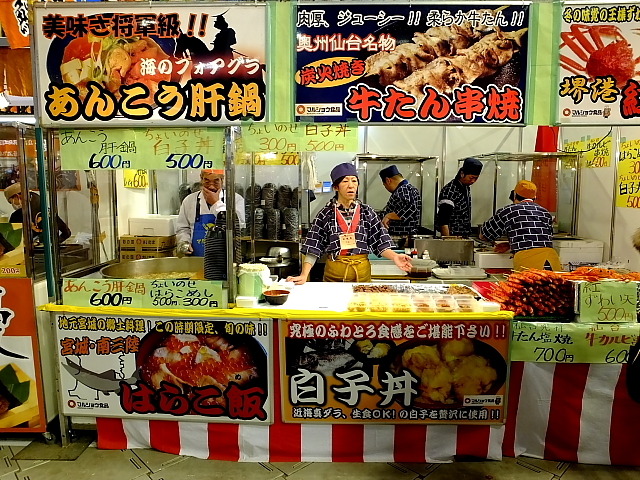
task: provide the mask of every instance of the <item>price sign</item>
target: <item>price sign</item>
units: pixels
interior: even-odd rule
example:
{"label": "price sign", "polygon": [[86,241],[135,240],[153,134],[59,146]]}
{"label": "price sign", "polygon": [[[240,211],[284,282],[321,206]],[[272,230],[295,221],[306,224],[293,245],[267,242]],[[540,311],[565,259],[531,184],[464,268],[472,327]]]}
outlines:
{"label": "price sign", "polygon": [[243,136],[244,150],[248,152],[329,152],[337,151],[346,152],[356,152],[358,148],[358,140],[357,125],[348,123],[245,123],[243,127]]}
{"label": "price sign", "polygon": [[604,282],[581,282],[579,291],[580,299],[579,321],[583,323],[600,322],[610,322],[615,323],[636,322],[637,298],[637,282],[632,282],[602,281]]}
{"label": "price sign", "polygon": [[635,139],[627,141],[624,138],[620,145],[620,154],[618,166],[618,172],[616,198],[616,206],[626,208],[640,208],[640,139]]}
{"label": "price sign", "polygon": [[226,301],[223,296],[222,282],[202,280],[177,280],[123,279],[119,280],[109,279],[65,279],[63,286],[63,298],[65,304],[76,306],[150,308],[196,309],[194,310],[221,308],[226,308]]}
{"label": "price sign", "polygon": [[149,183],[148,178],[148,170],[135,170],[125,169],[123,173],[124,175],[124,187],[131,188],[143,189],[148,187]]}
{"label": "price sign", "polygon": [[76,130],[61,130],[59,136],[61,163],[64,170],[108,169],[183,169],[223,168],[223,155],[224,137],[222,128],[130,129],[113,129]]}
{"label": "price sign", "polygon": [[597,138],[587,139],[585,151],[583,157],[584,161],[583,166],[587,168],[596,168],[609,167],[611,164],[611,146],[612,142],[611,137],[595,137]]}
{"label": "price sign", "polygon": [[586,363],[609,364],[623,364],[627,362],[630,347],[638,341],[640,330],[640,323],[618,324],[554,323],[514,321],[512,325],[511,352],[511,361],[518,361],[549,363]]}

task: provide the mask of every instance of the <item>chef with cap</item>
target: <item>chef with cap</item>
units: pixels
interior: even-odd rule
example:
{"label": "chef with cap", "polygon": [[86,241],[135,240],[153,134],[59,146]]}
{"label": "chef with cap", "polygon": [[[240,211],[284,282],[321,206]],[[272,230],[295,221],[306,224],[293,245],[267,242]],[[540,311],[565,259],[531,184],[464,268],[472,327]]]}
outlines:
{"label": "chef with cap", "polygon": [[[17,182],[7,187],[4,191],[5,198],[11,205],[15,211],[10,215],[9,222],[22,224],[24,216],[23,199],[21,185]],[[31,217],[30,222],[31,228],[34,233],[33,235],[34,242],[40,241],[39,236],[43,230],[40,197],[36,192],[28,192],[29,200],[29,209]],[[58,230],[58,241],[62,242],[71,236],[71,231],[64,221],[58,215],[56,219]]]}
{"label": "chef with cap", "polygon": [[307,280],[312,267],[320,256],[327,254],[323,280],[330,282],[369,282],[371,278],[371,266],[367,256],[370,252],[391,260],[402,270],[409,271],[412,267],[410,258],[406,255],[397,253],[392,250],[393,244],[391,238],[372,207],[361,202],[357,197],[359,182],[357,171],[352,163],[342,163],[333,168],[331,172],[332,187],[336,194],[317,214],[301,248],[301,252],[305,255],[300,275],[288,277],[286,281],[293,281],[296,285],[304,284]]}
{"label": "chef with cap", "polygon": [[470,188],[478,179],[483,167],[482,163],[475,158],[471,157],[465,159],[455,178],[443,187],[439,194],[438,203],[438,208],[436,220],[436,226],[443,236],[461,236],[465,237],[471,235],[471,197]]}
{"label": "chef with cap", "polygon": [[389,231],[390,235],[405,236],[416,234],[420,224],[422,204],[420,193],[417,188],[408,182],[399,171],[396,165],[390,165],[379,172],[380,177],[384,186],[391,195],[383,211],[382,223]]}
{"label": "chef with cap", "polygon": [[[196,256],[204,256],[205,237],[208,229],[215,225],[217,215],[221,212],[226,211],[224,183],[224,170],[206,169],[201,171],[200,175],[201,189],[185,197],[181,205],[176,225],[176,234],[178,245],[178,252],[187,253]],[[235,194],[235,208],[241,228],[245,225],[245,209],[244,200],[239,194]]]}
{"label": "chef with cap", "polygon": [[529,269],[552,270],[557,271],[562,270],[558,254],[552,247],[553,227],[553,218],[546,209],[535,202],[537,191],[536,185],[530,181],[522,180],[515,186],[513,203],[500,209],[488,220],[481,226],[480,239],[492,242],[505,235],[508,239],[510,248],[514,255],[514,270],[519,271]]}

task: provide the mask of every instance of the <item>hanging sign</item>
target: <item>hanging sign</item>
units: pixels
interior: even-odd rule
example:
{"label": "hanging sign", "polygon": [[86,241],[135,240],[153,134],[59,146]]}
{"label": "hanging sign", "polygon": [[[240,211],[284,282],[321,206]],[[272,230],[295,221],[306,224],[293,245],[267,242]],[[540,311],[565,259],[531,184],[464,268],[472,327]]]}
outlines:
{"label": "hanging sign", "polygon": [[640,139],[634,139],[630,140],[622,139],[620,146],[620,154],[617,171],[618,173],[616,195],[616,206],[624,208],[640,208]]}
{"label": "hanging sign", "polygon": [[612,140],[610,136],[606,137],[602,137],[588,138],[586,145],[585,152],[583,155],[583,166],[586,168],[598,168],[609,167],[611,164],[612,151],[611,150]]}
{"label": "hanging sign", "polygon": [[0,23],[2,30],[8,41],[9,45],[12,49],[23,48],[28,48],[30,44],[29,37],[29,0],[0,0]]}
{"label": "hanging sign", "polygon": [[581,282],[579,290],[579,322],[586,323],[628,323],[637,321],[638,282],[630,282],[601,281],[603,282]]}
{"label": "hanging sign", "polygon": [[331,152],[335,151],[352,152],[358,151],[358,124],[344,123],[248,123],[243,125],[242,134],[243,147],[246,152]]}
{"label": "hanging sign", "polygon": [[57,355],[60,372],[62,413],[72,416],[113,417],[207,422],[225,422],[269,424],[272,420],[272,322],[258,319],[207,319],[86,315],[64,313],[56,315]]}
{"label": "hanging sign", "polygon": [[266,5],[202,5],[169,6],[162,4],[77,4],[72,7],[53,4],[36,4],[34,30],[41,125],[48,126],[108,123],[112,125],[178,124],[191,125],[201,122],[231,124],[243,119],[262,120],[266,114]]}
{"label": "hanging sign", "polygon": [[148,174],[148,170],[137,170],[125,169],[123,172],[123,180],[125,188],[130,188],[143,189],[148,187],[149,183]]}
{"label": "hanging sign", "polygon": [[223,151],[224,145],[224,128],[141,128],[137,129],[105,128],[106,129],[60,130],[59,137],[61,163],[64,170],[121,169],[151,170],[158,169],[184,170],[189,169],[224,169]]}
{"label": "hanging sign", "polygon": [[562,15],[558,93],[558,119],[560,123],[573,124],[640,124],[640,83],[635,74],[637,68],[636,59],[640,53],[640,39],[636,34],[640,21],[637,5],[629,3],[598,5],[593,3],[577,4],[563,5]]}
{"label": "hanging sign", "polygon": [[296,98],[295,113],[300,120],[323,119],[336,122],[354,119],[360,122],[447,122],[511,124],[522,123],[524,118],[529,8],[527,1],[516,4],[482,3],[482,7],[466,4],[420,4],[388,2],[384,4],[345,2],[332,5],[313,3],[298,3],[296,23]]}
{"label": "hanging sign", "polygon": [[[184,309],[201,310],[205,309],[226,308],[226,302],[222,292],[222,281],[167,279],[77,279],[69,278],[64,280],[63,287],[63,296],[65,305],[100,307],[159,308]],[[182,275],[194,274],[197,272],[183,272]]]}
{"label": "hanging sign", "polygon": [[47,432],[47,420],[45,416],[43,390],[33,292],[33,284],[31,279],[2,279],[0,283],[0,314],[2,321],[0,332],[0,432]]}
{"label": "hanging sign", "polygon": [[640,332],[640,324],[636,323],[615,324],[551,323],[514,321],[512,326],[511,361],[558,363],[627,364],[629,350],[638,340]]}
{"label": "hanging sign", "polygon": [[509,320],[405,320],[345,321],[282,320],[280,329],[283,358],[283,422],[339,423],[413,423],[500,424],[504,422],[509,344]]}

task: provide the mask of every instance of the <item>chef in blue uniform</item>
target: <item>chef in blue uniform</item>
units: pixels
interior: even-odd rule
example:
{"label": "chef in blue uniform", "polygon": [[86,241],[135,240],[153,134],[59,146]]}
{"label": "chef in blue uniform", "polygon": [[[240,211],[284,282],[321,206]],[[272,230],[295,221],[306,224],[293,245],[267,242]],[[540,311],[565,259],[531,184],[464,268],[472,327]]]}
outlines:
{"label": "chef in blue uniform", "polygon": [[369,282],[371,278],[371,266],[367,256],[370,252],[391,260],[402,270],[409,272],[412,266],[410,258],[406,255],[397,253],[392,250],[393,242],[373,208],[357,199],[359,181],[356,167],[350,163],[343,163],[336,166],[331,172],[332,187],[337,194],[317,214],[301,248],[301,252],[305,255],[300,275],[288,277],[286,281],[291,281],[298,285],[306,282],[312,267],[320,256],[327,254],[323,280],[330,282]]}
{"label": "chef in blue uniform", "polygon": [[444,186],[440,192],[438,200],[438,209],[436,221],[436,228],[441,232],[442,236],[461,236],[466,237],[471,234],[471,195],[470,188],[478,179],[483,167],[482,163],[475,158],[470,157],[465,159],[455,178]]}
{"label": "chef in blue uniform", "polygon": [[[205,237],[208,229],[215,225],[217,216],[221,211],[226,211],[224,183],[224,170],[206,169],[200,173],[201,189],[188,195],[182,202],[176,224],[176,234],[178,245],[178,250],[196,256],[204,256]],[[235,198],[235,207],[241,229],[245,224],[245,214],[244,199],[236,193]]]}
{"label": "chef in blue uniform", "polygon": [[383,211],[382,223],[388,230],[391,235],[402,236],[407,236],[416,234],[421,220],[421,214],[422,204],[420,192],[403,177],[396,165],[390,165],[379,172],[380,177],[384,186],[391,195]]}

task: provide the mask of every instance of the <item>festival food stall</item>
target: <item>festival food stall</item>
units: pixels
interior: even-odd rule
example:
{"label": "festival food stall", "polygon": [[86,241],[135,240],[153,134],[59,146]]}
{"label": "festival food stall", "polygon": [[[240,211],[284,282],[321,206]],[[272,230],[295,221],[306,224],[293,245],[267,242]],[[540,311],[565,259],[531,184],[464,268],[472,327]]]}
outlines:
{"label": "festival food stall", "polygon": [[[256,203],[275,202],[274,189],[293,199],[294,188],[317,187],[304,177],[323,164],[321,154],[349,155],[361,150],[354,118],[363,123],[383,121],[506,124],[524,123],[529,4],[480,9],[460,5],[463,15],[479,13],[487,21],[458,36],[463,53],[453,58],[449,27],[425,27],[414,40],[415,23],[432,11],[453,19],[451,6],[390,5],[380,18],[380,5],[349,4],[351,18],[338,23],[339,5],[273,3],[247,6],[175,6],[169,15],[161,5],[55,6],[36,8],[38,58],[49,60],[39,70],[41,120],[51,130],[49,139],[65,168],[120,180],[121,169],[153,170],[152,204],[160,201],[158,190],[186,181],[190,171],[225,168],[227,191],[250,190],[253,203],[244,228],[229,220],[216,240],[224,240],[225,279],[201,280],[190,268],[144,272],[138,279],[125,272],[106,279],[85,271],[56,276],[57,302],[44,306],[53,319],[63,415],[97,421],[100,448],[151,447],[171,453],[239,461],[452,461],[457,455],[499,459],[505,454],[600,463],[638,463],[632,450],[633,424],[622,419],[637,410],[625,390],[627,350],[638,338],[637,324],[573,323],[576,286],[565,277],[513,277],[497,288],[474,286],[470,297],[442,282],[383,291],[380,285],[308,284],[274,296],[281,306],[252,304],[247,308],[228,308],[237,300],[236,241],[241,255],[277,269],[292,265],[310,202],[299,190],[297,204],[281,204],[288,220],[258,224],[275,244],[273,252],[256,234]],[[279,99],[267,97],[266,46],[255,38],[259,25],[278,18],[298,17],[296,73],[297,89],[294,124],[274,106]],[[579,314],[628,321],[637,304],[625,281],[624,292],[601,285],[586,287]],[[118,225],[108,232],[96,221],[91,227],[96,266],[125,252]],[[113,223],[119,202],[95,182],[87,182],[90,205],[108,204],[95,218]],[[504,54],[494,66],[473,59],[501,45]],[[327,28],[356,46],[357,55],[343,59],[346,42],[329,40]],[[95,77],[95,48],[114,61]],[[73,33],[89,17],[97,42]],[[442,153],[447,153],[447,136],[463,138],[457,127],[443,127]],[[233,128],[193,128],[193,121],[218,121]],[[490,311],[494,306],[478,301],[479,293],[502,303],[503,311]],[[255,195],[255,183],[268,184],[270,195]],[[295,41],[289,32],[281,45],[287,53]],[[488,27],[500,18],[504,36]],[[429,45],[429,59],[417,50],[419,45]],[[212,51],[205,43],[219,40],[220,50]],[[235,212],[234,195],[229,196],[228,211]],[[579,278],[589,285],[602,277]],[[132,251],[146,254],[173,249],[164,249]],[[233,29],[242,41],[231,45]],[[237,127],[239,118],[255,120]],[[271,112],[274,121],[260,123]],[[524,291],[535,303],[524,303]],[[368,140],[377,136],[373,125]]]}

